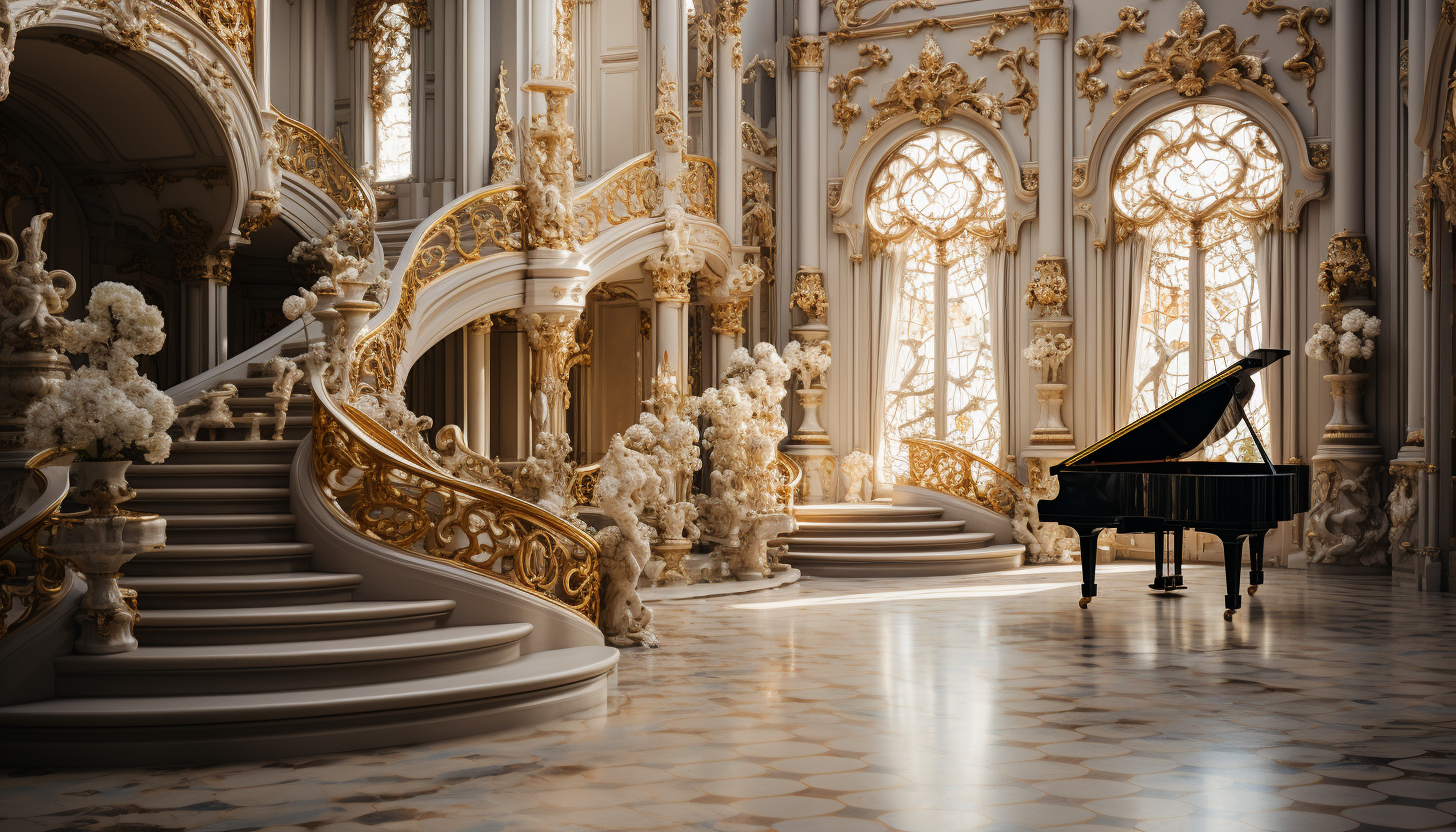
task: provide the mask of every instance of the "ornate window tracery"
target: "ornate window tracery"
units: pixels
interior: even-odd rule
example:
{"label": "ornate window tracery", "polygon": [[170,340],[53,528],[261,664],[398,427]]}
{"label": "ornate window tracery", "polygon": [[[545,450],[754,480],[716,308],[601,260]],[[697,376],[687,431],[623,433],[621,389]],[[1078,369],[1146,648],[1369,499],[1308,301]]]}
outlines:
{"label": "ornate window tracery", "polygon": [[[1258,239],[1278,218],[1284,168],[1271,138],[1250,117],[1229,107],[1197,103],[1168,113],[1145,126],[1134,138],[1113,172],[1119,242],[1139,233],[1147,247],[1147,266],[1141,282],[1132,383],[1133,395],[1128,421],[1145,415],[1255,349],[1263,346],[1263,308],[1256,265]],[[1203,451],[1205,460],[1254,461],[1259,458],[1248,431],[1236,430]],[[1269,438],[1269,410],[1261,387],[1245,411],[1266,444]]]}
{"label": "ornate window tracery", "polygon": [[412,173],[412,152],[413,148],[411,94],[413,75],[411,48],[411,14],[407,4],[402,2],[387,5],[381,10],[369,42],[371,53],[371,100],[375,124],[375,168],[377,181],[394,182],[408,179]]}
{"label": "ornate window tracery", "polygon": [[884,429],[880,444],[880,477],[907,472],[907,453],[900,440],[911,436],[953,441],[984,457],[996,458],[1000,452],[1001,424],[991,332],[988,258],[1005,234],[1006,188],[990,152],[975,139],[955,131],[937,128],[899,147],[881,166],[870,187],[867,203],[868,222],[876,251],[894,249],[903,255],[904,268],[893,279],[892,335],[885,358]]}

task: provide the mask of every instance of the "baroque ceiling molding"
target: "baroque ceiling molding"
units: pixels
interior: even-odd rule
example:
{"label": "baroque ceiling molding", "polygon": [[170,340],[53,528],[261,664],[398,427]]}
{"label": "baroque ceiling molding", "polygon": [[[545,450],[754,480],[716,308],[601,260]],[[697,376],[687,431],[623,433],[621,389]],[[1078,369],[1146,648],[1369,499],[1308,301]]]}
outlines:
{"label": "baroque ceiling molding", "polygon": [[[1257,34],[1238,42],[1234,29],[1225,23],[1206,35],[1207,14],[1195,0],[1189,0],[1180,14],[1178,30],[1170,30],[1147,47],[1142,66],[1131,70],[1119,70],[1116,76],[1131,83],[1114,94],[1114,108],[1118,108],[1140,89],[1168,82],[1181,96],[1190,97],[1201,94],[1211,86],[1220,84],[1243,90],[1246,81],[1263,85],[1281,103],[1288,103],[1275,90],[1273,78],[1263,70],[1262,56],[1248,51],[1257,41]],[[1205,79],[1203,73],[1204,67],[1212,67],[1212,74]]]}
{"label": "baroque ceiling molding", "polygon": [[1097,103],[1104,98],[1109,88],[1108,84],[1097,77],[1105,58],[1121,56],[1121,48],[1110,42],[1128,31],[1145,33],[1148,10],[1140,10],[1132,6],[1124,6],[1118,12],[1118,25],[1113,31],[1084,35],[1075,42],[1073,50],[1075,56],[1086,59],[1087,65],[1075,75],[1075,86],[1078,97],[1087,99],[1089,104],[1088,130],[1094,120]]}
{"label": "baroque ceiling molding", "polygon": [[1277,33],[1292,28],[1296,33],[1296,43],[1301,51],[1284,62],[1283,68],[1292,75],[1304,81],[1306,88],[1306,99],[1314,119],[1314,131],[1318,133],[1318,113],[1312,97],[1312,90],[1318,74],[1325,66],[1325,54],[1323,46],[1309,31],[1310,24],[1328,24],[1331,19],[1330,9],[1310,6],[1294,7],[1278,4],[1270,0],[1250,0],[1244,12],[1260,18],[1265,12],[1283,12],[1278,22]]}
{"label": "baroque ceiling molding", "polygon": [[912,8],[932,12],[936,7],[934,0],[896,0],[880,11],[868,17],[863,17],[863,9],[875,0],[821,0],[821,8],[832,8],[834,16],[839,24],[841,32],[849,32],[882,23],[896,12]]}
{"label": "baroque ceiling molding", "polygon": [[862,108],[853,101],[853,93],[856,88],[865,84],[864,75],[871,69],[887,67],[892,59],[891,53],[883,47],[874,43],[859,44],[858,51],[860,58],[859,65],[842,74],[834,76],[829,82],[828,90],[839,95],[838,99],[832,105],[833,123],[842,128],[841,150],[847,140],[850,127],[862,114]]}
{"label": "baroque ceiling molding", "polygon": [[932,126],[947,120],[953,110],[964,107],[981,115],[999,128],[1004,107],[1000,98],[983,92],[986,85],[985,76],[973,81],[959,64],[945,62],[943,53],[933,35],[927,34],[916,64],[910,66],[903,75],[893,81],[883,101],[870,100],[870,105],[878,112],[867,127],[862,143],[883,124],[901,114],[914,112],[924,125]]}
{"label": "baroque ceiling molding", "polygon": [[1029,119],[1038,102],[1037,91],[1023,73],[1022,64],[1038,67],[1038,52],[1021,46],[1015,50],[1008,50],[997,45],[998,40],[1011,31],[1032,21],[1032,14],[1027,11],[1007,14],[998,14],[985,37],[970,42],[969,55],[980,58],[993,53],[1004,53],[998,63],[998,69],[1010,71],[1015,92],[1004,104],[1006,110],[1021,115],[1024,135],[1029,137]]}

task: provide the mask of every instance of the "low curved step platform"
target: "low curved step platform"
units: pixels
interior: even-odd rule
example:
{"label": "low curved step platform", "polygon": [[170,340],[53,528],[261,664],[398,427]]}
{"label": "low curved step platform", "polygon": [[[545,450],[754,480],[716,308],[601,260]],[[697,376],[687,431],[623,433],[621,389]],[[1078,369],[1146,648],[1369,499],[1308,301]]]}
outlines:
{"label": "low curved step platform", "polygon": [[880,503],[851,503],[801,506],[794,511],[800,526],[796,532],[778,539],[786,548],[781,560],[810,576],[847,578],[944,576],[1003,571],[1020,567],[1026,548],[1018,543],[995,544],[993,532],[966,532],[962,520],[944,519],[941,508]]}

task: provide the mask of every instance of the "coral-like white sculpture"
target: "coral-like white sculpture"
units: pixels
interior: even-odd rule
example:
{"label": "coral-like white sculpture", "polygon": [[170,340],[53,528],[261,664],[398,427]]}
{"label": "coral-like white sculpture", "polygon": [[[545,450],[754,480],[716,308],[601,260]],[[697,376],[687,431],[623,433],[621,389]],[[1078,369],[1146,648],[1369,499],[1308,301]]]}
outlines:
{"label": "coral-like white sculpture", "polygon": [[863,484],[873,469],[873,458],[863,450],[857,449],[840,460],[840,469],[847,479],[845,502],[863,502]]}
{"label": "coral-like white sculpture", "polygon": [[1071,553],[1075,547],[1073,539],[1068,538],[1072,531],[1053,523],[1041,523],[1036,499],[1028,486],[1013,490],[1012,538],[1026,547],[1026,563],[1073,563]]}
{"label": "coral-like white sculpture", "polygon": [[538,434],[533,453],[518,470],[516,476],[516,487],[518,492],[554,514],[563,517],[574,517],[576,505],[571,490],[577,466],[570,460],[571,450],[570,437],[565,433],[550,433],[543,431]]}
{"label": "coral-like white sculpture", "polygon": [[1309,550],[1309,561],[1313,563],[1338,563],[1346,556],[1357,557],[1363,566],[1386,565],[1387,552],[1377,544],[1389,534],[1390,518],[1380,509],[1378,493],[1373,488],[1380,475],[1380,468],[1370,467],[1353,476],[1339,465],[1316,467],[1312,477],[1311,507],[1306,516],[1313,545]]}
{"label": "coral-like white sculpture", "polygon": [[647,454],[663,483],[660,498],[648,507],[648,515],[661,540],[696,540],[700,531],[694,522],[697,518],[697,508],[689,498],[692,474],[701,469],[698,429],[695,422],[698,400],[682,395],[676,376],[665,357],[653,381],[653,398],[643,402],[651,411],[642,413],[637,424],[629,427],[624,436],[628,447]]}
{"label": "coral-like white sculpture", "polygon": [[595,492],[599,506],[617,525],[594,534],[601,550],[599,561],[602,577],[600,626],[609,643],[618,646],[657,646],[656,635],[651,626],[652,612],[642,602],[637,590],[639,577],[650,556],[651,529],[640,519],[647,505],[659,500],[663,483],[646,455],[628,448],[621,434],[614,436],[601,463],[600,476]]}
{"label": "coral-like white sculpture", "polygon": [[182,441],[195,441],[201,428],[208,428],[210,438],[216,439],[216,430],[234,427],[233,415],[228,402],[240,393],[235,385],[228,383],[216,388],[205,391],[182,406],[178,411],[184,413],[190,409],[203,408],[201,413],[181,416],[175,421],[183,427]]}
{"label": "coral-like white sculpture", "polygon": [[401,395],[392,391],[369,391],[353,400],[353,406],[402,440],[426,462],[438,466],[436,455],[429,446],[425,438],[433,423],[431,417],[415,415],[408,407]]}
{"label": "coral-like white sculpture", "polygon": [[1354,359],[1371,359],[1375,345],[1374,338],[1380,334],[1381,324],[1379,319],[1369,315],[1360,309],[1353,309],[1343,315],[1331,325],[1326,323],[1316,324],[1314,333],[1306,343],[1305,352],[1310,358],[1333,362],[1337,374],[1349,374]]}
{"label": "coral-like white sculpture", "polygon": [[829,340],[822,340],[806,344],[797,341],[791,341],[784,350],[783,359],[788,368],[798,379],[801,389],[823,387],[824,378],[831,363],[832,349]]}
{"label": "coral-like white sculpture", "polygon": [[305,375],[295,361],[281,356],[275,356],[264,365],[263,372],[274,377],[274,382],[267,396],[273,399],[275,424],[272,440],[282,440],[294,385]]}
{"label": "coral-like white sculpture", "polygon": [[60,317],[76,287],[75,279],[66,271],[45,269],[46,253],[41,246],[46,227],[52,214],[48,212],[33,216],[27,229],[21,231],[22,251],[13,238],[0,233],[0,240],[9,250],[8,255],[0,259],[0,344],[18,352],[60,347],[65,321]]}
{"label": "coral-like white sculpture", "polygon": [[27,412],[27,441],[33,447],[73,447],[90,459],[118,459],[141,453],[147,462],[160,463],[169,456],[171,440],[167,433],[177,414],[173,403],[150,379],[138,373],[137,356],[155,354],[165,341],[161,311],[146,303],[137,288],[116,282],[102,282],[92,290],[86,319],[65,322],[60,338],[67,353],[87,355],[89,363],[59,385],[55,392],[33,403]]}

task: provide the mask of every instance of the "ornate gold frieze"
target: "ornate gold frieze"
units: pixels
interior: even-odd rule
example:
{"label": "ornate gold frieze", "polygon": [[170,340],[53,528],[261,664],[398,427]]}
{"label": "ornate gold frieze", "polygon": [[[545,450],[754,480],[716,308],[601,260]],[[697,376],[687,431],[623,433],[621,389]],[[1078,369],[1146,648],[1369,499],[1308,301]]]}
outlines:
{"label": "ornate gold frieze", "polygon": [[[936,8],[934,0],[896,0],[880,11],[868,17],[863,16],[863,9],[875,0],[832,0],[832,10],[842,32],[848,32],[879,24],[896,12],[912,8],[931,12]],[[823,5],[830,6],[829,0],[824,0]]]}
{"label": "ornate gold frieze", "polygon": [[272,132],[278,151],[277,160],[279,167],[305,179],[320,189],[345,212],[356,210],[370,217],[374,216],[375,208],[371,192],[338,147],[308,126],[279,113]]}
{"label": "ornate gold frieze", "polygon": [[1085,35],[1077,39],[1073,48],[1074,55],[1087,61],[1086,66],[1075,74],[1075,88],[1078,96],[1089,101],[1089,128],[1097,105],[1105,96],[1109,88],[1108,84],[1096,76],[1106,58],[1121,56],[1121,48],[1111,41],[1130,31],[1145,34],[1148,11],[1125,5],[1118,12],[1118,24],[1113,31]]}
{"label": "ornate gold frieze", "polygon": [[824,56],[825,42],[823,38],[794,35],[788,42],[787,47],[790,59],[791,68],[796,71],[822,71],[824,67]]}
{"label": "ornate gold frieze", "polygon": [[910,66],[903,75],[893,81],[883,101],[869,100],[877,115],[869,123],[863,141],[884,123],[901,114],[914,113],[928,127],[944,122],[956,108],[964,107],[978,113],[999,127],[1003,107],[999,98],[982,92],[986,84],[985,76],[973,81],[959,64],[945,62],[943,53],[933,35],[927,34],[916,64]]}
{"label": "ornate gold frieze", "polygon": [[677,79],[668,71],[667,52],[665,46],[661,53],[659,74],[656,86],[657,94],[657,105],[653,115],[654,131],[669,151],[675,152],[681,150],[685,139],[684,122],[679,107],[677,91]]}
{"label": "ornate gold frieze", "polygon": [[1282,12],[1276,32],[1292,28],[1296,33],[1296,43],[1300,51],[1284,62],[1283,67],[1289,73],[1305,82],[1307,103],[1314,117],[1314,130],[1318,132],[1318,113],[1312,98],[1312,90],[1318,74],[1325,67],[1325,54],[1323,46],[1309,31],[1310,24],[1328,24],[1331,18],[1330,9],[1310,6],[1294,7],[1276,3],[1272,0],[1250,0],[1244,12],[1259,17],[1268,12]]}
{"label": "ornate gold frieze", "polygon": [[1064,306],[1068,298],[1068,284],[1065,257],[1052,255],[1042,255],[1036,262],[1034,268],[1036,276],[1027,286],[1024,297],[1025,304],[1030,310],[1040,306],[1042,310],[1041,317],[1064,314]]}
{"label": "ornate gold frieze", "polygon": [[744,333],[743,316],[751,297],[744,296],[724,301],[716,301],[711,304],[711,311],[713,323],[712,329],[715,334],[740,335]]}
{"label": "ornate gold frieze", "polygon": [[1354,293],[1369,294],[1373,292],[1375,283],[1369,260],[1365,252],[1365,243],[1363,235],[1343,230],[1332,235],[1328,246],[1327,259],[1320,264],[1317,285],[1327,296],[1329,305],[1338,307]]}
{"label": "ornate gold frieze", "polygon": [[716,169],[712,160],[707,157],[685,154],[681,173],[683,205],[687,214],[711,220],[716,219]]}
{"label": "ornate gold frieze", "polygon": [[909,470],[901,479],[903,484],[929,489],[966,500],[1009,517],[1012,513],[1017,494],[1023,486],[1013,475],[966,449],[948,442],[919,438],[904,438]]}
{"label": "ornate gold frieze", "polygon": [[[1170,30],[1147,47],[1142,66],[1131,70],[1119,70],[1116,76],[1131,83],[1114,94],[1114,107],[1119,107],[1138,90],[1165,82],[1186,98],[1202,94],[1209,86],[1221,84],[1242,90],[1246,82],[1258,83],[1276,95],[1273,78],[1263,70],[1262,56],[1248,51],[1257,41],[1257,35],[1238,41],[1233,28],[1225,24],[1204,35],[1208,16],[1195,0],[1190,0],[1180,14],[1179,30]],[[1207,78],[1203,75],[1205,68],[1212,68]]]}
{"label": "ornate gold frieze", "polygon": [[865,84],[864,76],[869,70],[888,66],[893,56],[889,51],[874,42],[858,45],[859,65],[842,74],[834,76],[828,83],[828,91],[838,94],[838,98],[832,105],[833,123],[842,128],[841,150],[847,141],[850,125],[862,115],[862,108],[853,101],[853,93],[856,88]]}
{"label": "ornate gold frieze", "polygon": [[790,298],[791,305],[799,308],[811,322],[826,322],[829,308],[828,300],[822,273],[817,267],[801,266],[796,272]]}
{"label": "ornate gold frieze", "polygon": [[498,76],[496,110],[494,122],[495,146],[491,156],[491,185],[497,185],[512,181],[517,178],[517,157],[513,135],[514,125],[509,111],[506,80],[508,73],[505,62],[501,61]]}
{"label": "ornate gold frieze", "polygon": [[238,55],[249,70],[253,69],[253,50],[255,13],[254,0],[169,0],[173,5],[185,11],[200,21],[226,44],[229,49]]}
{"label": "ornate gold frieze", "polygon": [[741,71],[743,63],[741,24],[748,7],[748,0],[719,0],[717,33],[719,41],[730,44],[732,56],[731,61],[735,76]]}

